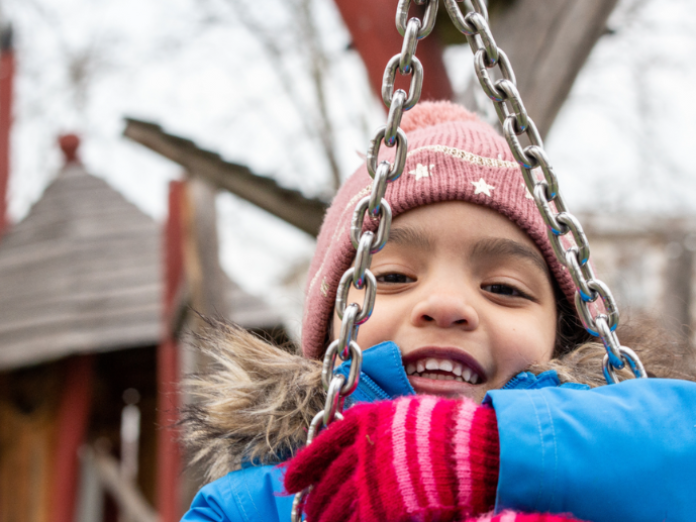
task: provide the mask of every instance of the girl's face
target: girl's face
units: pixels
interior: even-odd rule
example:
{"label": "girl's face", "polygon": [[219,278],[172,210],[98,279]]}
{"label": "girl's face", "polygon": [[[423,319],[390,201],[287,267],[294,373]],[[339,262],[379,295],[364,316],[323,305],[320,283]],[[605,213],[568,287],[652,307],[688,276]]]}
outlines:
{"label": "girl's face", "polygon": [[[378,282],[376,303],[372,317],[360,327],[358,341],[365,349],[384,341],[393,341],[399,346],[409,380],[416,392],[445,396],[465,396],[480,402],[488,390],[501,388],[509,379],[532,364],[549,361],[553,353],[556,331],[556,305],[548,268],[540,252],[532,240],[513,223],[493,210],[479,205],[456,201],[423,206],[405,213],[394,220],[388,243],[382,251],[374,256],[371,268]],[[362,303],[362,292],[352,289],[348,302]],[[334,340],[340,330],[340,320],[335,315],[333,332]]]}

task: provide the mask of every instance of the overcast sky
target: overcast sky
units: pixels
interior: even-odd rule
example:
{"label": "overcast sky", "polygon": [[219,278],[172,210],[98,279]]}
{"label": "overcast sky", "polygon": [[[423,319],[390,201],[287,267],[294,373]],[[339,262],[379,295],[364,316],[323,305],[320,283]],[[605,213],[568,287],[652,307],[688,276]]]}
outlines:
{"label": "overcast sky", "polygon": [[[90,173],[102,177],[147,213],[160,220],[166,212],[167,182],[180,176],[180,168],[122,137],[124,115],[151,120],[216,152],[314,196],[330,193],[328,167],[316,140],[303,134],[302,116],[292,103],[257,40],[240,23],[229,0],[0,0],[2,16],[14,23],[18,63],[9,208],[15,221],[22,218],[55,174],[62,161],[54,141],[60,132],[76,132],[83,137],[82,157]],[[626,211],[664,214],[695,213],[696,175],[691,154],[696,133],[696,105],[691,101],[696,85],[696,37],[696,3],[691,0],[622,0],[610,23],[613,34],[603,37],[593,52],[546,142],[571,210]],[[312,239],[230,195],[219,199],[223,264],[231,276],[250,291],[269,294],[292,265],[300,263],[312,254]],[[348,48],[349,38],[330,0],[315,0],[316,14],[330,66],[327,88],[330,109],[336,123],[338,160],[344,177],[360,164],[370,133],[385,120],[381,107],[369,91],[361,62]],[[269,29],[287,54],[283,67],[293,80],[294,94],[311,107],[313,92],[288,24],[287,0],[245,2],[255,20]],[[473,68],[468,49],[450,49],[446,57],[455,86],[461,87]]]}

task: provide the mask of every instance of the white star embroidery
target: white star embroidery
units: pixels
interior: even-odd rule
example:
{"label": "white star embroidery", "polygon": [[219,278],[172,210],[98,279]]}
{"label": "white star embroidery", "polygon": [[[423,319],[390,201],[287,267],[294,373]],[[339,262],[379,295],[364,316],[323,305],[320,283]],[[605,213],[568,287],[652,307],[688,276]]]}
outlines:
{"label": "white star embroidery", "polygon": [[521,183],[521,186],[524,188],[525,192],[525,198],[528,199],[534,199],[532,195],[527,187],[525,183]]}
{"label": "white star embroidery", "polygon": [[428,166],[418,163],[415,170],[409,171],[409,174],[416,176],[416,181],[421,180],[419,179],[430,177],[432,174],[431,169],[433,169],[434,165],[430,165]]}
{"label": "white star embroidery", "polygon": [[482,193],[487,196],[491,197],[491,193],[490,191],[495,189],[495,187],[487,184],[483,177],[478,181],[472,181],[471,183],[475,186],[475,190],[474,195]]}

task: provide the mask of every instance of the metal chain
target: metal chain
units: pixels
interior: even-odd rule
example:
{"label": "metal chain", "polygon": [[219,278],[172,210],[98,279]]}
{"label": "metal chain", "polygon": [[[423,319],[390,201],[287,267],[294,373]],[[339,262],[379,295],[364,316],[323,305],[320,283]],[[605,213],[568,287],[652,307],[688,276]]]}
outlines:
{"label": "metal chain", "polygon": [[[542,140],[533,121],[526,111],[516,84],[515,75],[507,56],[496,44],[490,29],[485,3],[481,0],[470,0],[474,8],[463,14],[457,4],[458,0],[444,0],[446,9],[453,23],[467,38],[474,53],[475,72],[485,93],[493,102],[503,128],[504,135],[515,159],[519,163],[527,188],[535,201],[548,230],[548,236],[558,261],[567,268],[576,287],[575,304],[584,327],[592,335],[600,338],[607,351],[603,361],[603,371],[608,384],[613,384],[619,381],[616,371],[624,368],[627,364],[635,377],[646,377],[646,372],[637,355],[629,348],[620,345],[615,330],[619,323],[619,311],[615,300],[607,285],[596,278],[590,262],[590,247],[579,220],[569,212],[559,190],[558,181],[544,149]],[[560,240],[569,233],[573,237],[575,245],[565,248]],[[496,66],[503,78],[495,81],[488,72]],[[524,147],[518,138],[522,135],[526,135],[531,145]],[[596,305],[600,298],[604,306],[604,312]],[[535,169],[542,171],[543,180],[537,176]]]}
{"label": "metal chain", "polygon": [[[423,70],[421,63],[415,55],[418,41],[428,36],[435,24],[439,0],[413,0],[416,4],[425,6],[425,13],[422,21],[416,17],[407,18],[411,0],[399,0],[396,15],[396,28],[404,38],[401,53],[391,58],[386,66],[383,79],[382,98],[389,111],[386,125],[379,129],[369,146],[366,160],[368,173],[373,179],[371,194],[358,201],[353,214],[350,231],[350,238],[356,252],[354,265],[344,273],[339,283],[336,296],[335,310],[342,321],[339,338],[331,343],[324,356],[322,372],[322,384],[327,393],[324,409],[318,413],[311,422],[306,445],[311,444],[316,434],[336,419],[341,420],[344,399],[354,391],[358,384],[362,361],[362,352],[356,340],[360,325],[367,321],[372,313],[376,296],[376,279],[370,268],[372,256],[381,250],[387,242],[392,219],[391,207],[384,197],[387,189],[387,185],[400,177],[405,167],[408,143],[406,135],[399,127],[403,113],[416,105],[422,92]],[[292,510],[291,522],[300,522],[305,497],[309,489],[295,495]],[[402,75],[411,75],[409,92],[394,89],[397,70]],[[388,147],[396,147],[394,163],[379,160],[379,151],[383,144]],[[338,358],[351,363],[348,377],[332,373]],[[362,306],[358,303],[347,303],[351,287],[365,291]],[[377,224],[376,232],[362,230],[366,218]]]}
{"label": "metal chain", "polygon": [[[383,78],[382,98],[389,111],[386,125],[378,130],[367,151],[367,168],[373,182],[371,194],[359,201],[354,211],[350,231],[351,242],[356,249],[355,264],[342,275],[337,291],[335,309],[342,322],[339,338],[328,347],[322,366],[322,383],[327,393],[324,409],[313,418],[308,434],[307,445],[311,444],[316,434],[336,419],[342,420],[343,400],[357,388],[362,362],[362,352],[356,340],[360,326],[370,318],[376,298],[376,280],[370,269],[372,256],[383,248],[387,241],[392,218],[391,208],[384,198],[387,186],[401,175],[405,166],[408,145],[406,135],[399,127],[403,112],[415,106],[421,95],[424,69],[415,54],[418,41],[429,35],[435,24],[439,0],[413,0],[417,5],[426,5],[423,20],[407,17],[411,0],[399,0],[396,17],[397,30],[404,38],[401,53],[389,59]],[[604,376],[609,384],[618,382],[616,371],[628,365],[636,377],[645,377],[646,373],[638,357],[631,349],[621,346],[614,331],[619,322],[618,307],[607,285],[596,278],[589,262],[590,248],[580,222],[569,212],[559,191],[557,178],[553,171],[534,123],[527,113],[516,85],[515,75],[506,54],[496,44],[490,29],[485,4],[480,0],[471,0],[474,9],[463,15],[457,4],[458,0],[443,0],[454,25],[466,36],[474,52],[475,71],[484,91],[492,100],[503,127],[504,135],[516,160],[520,165],[527,188],[532,195],[547,227],[549,238],[559,262],[566,266],[576,286],[575,304],[583,324],[589,333],[601,339],[607,351],[603,361]],[[291,521],[300,522],[304,500],[309,489],[294,496]],[[403,75],[411,75],[410,91],[393,90],[397,71]],[[396,147],[394,163],[378,160],[381,145]],[[333,373],[337,358],[350,362],[348,377]],[[365,291],[362,305],[348,302],[350,287]],[[365,216],[378,223],[376,232],[363,231]],[[576,244],[566,249],[559,239],[570,233]],[[487,70],[497,66],[503,78],[494,82]],[[591,306],[600,297],[605,311],[592,310]],[[517,136],[527,135],[531,145],[524,147]],[[539,180],[534,171],[538,167],[544,178]]]}

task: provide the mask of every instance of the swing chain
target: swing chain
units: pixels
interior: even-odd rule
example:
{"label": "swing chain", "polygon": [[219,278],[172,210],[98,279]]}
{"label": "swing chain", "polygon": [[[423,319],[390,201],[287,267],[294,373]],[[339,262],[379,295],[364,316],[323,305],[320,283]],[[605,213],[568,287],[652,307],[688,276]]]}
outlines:
{"label": "swing chain", "polygon": [[[527,112],[517,87],[515,75],[507,55],[496,44],[490,29],[486,7],[483,0],[471,0],[473,9],[463,14],[455,0],[444,0],[446,9],[455,27],[466,36],[474,54],[474,70],[485,94],[492,100],[513,156],[520,166],[527,189],[533,198],[547,227],[548,236],[558,261],[567,268],[576,288],[575,305],[583,325],[590,334],[601,339],[607,352],[603,361],[603,371],[608,384],[619,382],[616,372],[628,366],[636,377],[647,377],[645,370],[636,353],[620,344],[615,331],[619,323],[619,311],[615,300],[608,286],[596,278],[590,262],[590,249],[586,236],[578,219],[568,212],[565,202],[559,191],[558,181],[544,149],[543,142],[534,122]],[[497,66],[502,78],[495,82],[487,70]],[[561,238],[570,234],[575,244],[567,248],[562,244]],[[525,134],[531,145],[524,147],[518,138]],[[603,312],[597,307],[599,297],[603,305]],[[543,173],[543,179],[538,178],[537,171]]]}
{"label": "swing chain", "polygon": [[[415,54],[418,41],[428,36],[434,27],[438,6],[438,0],[414,0],[417,5],[425,5],[425,13],[422,21],[415,17],[408,19],[408,12],[411,0],[399,0],[396,17],[396,26],[404,40],[401,53],[391,58],[386,66],[383,78],[382,94],[383,100],[389,111],[386,125],[379,129],[368,147],[366,165],[369,174],[373,180],[371,194],[358,201],[352,217],[350,229],[351,242],[356,250],[355,263],[341,276],[336,295],[335,310],[342,322],[338,339],[332,342],[325,353],[322,369],[322,383],[327,395],[324,407],[312,420],[308,434],[307,445],[311,443],[318,432],[336,419],[343,420],[342,411],[345,398],[353,392],[358,384],[362,363],[362,352],[356,340],[360,326],[371,317],[376,297],[376,279],[370,268],[372,257],[384,247],[388,239],[392,218],[391,208],[385,197],[388,184],[399,178],[405,167],[408,144],[406,135],[399,127],[403,113],[416,105],[422,92],[423,68]],[[293,503],[291,517],[292,522],[300,522],[305,498],[309,489],[296,494]],[[409,94],[400,89],[393,91],[397,71],[403,75],[411,75]],[[388,148],[395,147],[394,163],[384,160],[379,162],[379,152],[383,143]],[[333,373],[337,360],[350,361],[348,376]],[[363,303],[348,303],[351,287],[364,292]],[[376,231],[363,230],[365,218],[373,224]]]}

